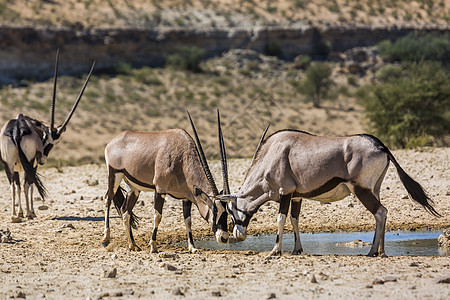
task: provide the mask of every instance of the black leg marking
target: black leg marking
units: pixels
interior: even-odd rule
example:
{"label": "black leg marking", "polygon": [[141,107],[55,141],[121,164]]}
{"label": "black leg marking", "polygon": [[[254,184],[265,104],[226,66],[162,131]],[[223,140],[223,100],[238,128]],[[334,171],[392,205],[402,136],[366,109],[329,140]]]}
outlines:
{"label": "black leg marking", "polygon": [[293,227],[294,239],[294,250],[292,251],[292,255],[296,255],[301,254],[303,250],[302,247],[299,234],[298,220],[300,212],[302,202],[301,198],[299,201],[291,201],[291,223]]}
{"label": "black leg marking", "polygon": [[191,217],[191,212],[192,202],[191,202],[187,200],[183,200],[183,214],[185,221],[186,219]]}
{"label": "black leg marking", "polygon": [[374,257],[375,256],[381,255],[385,256],[384,249],[384,243],[385,227],[387,210],[380,202],[374,194],[368,189],[363,188],[355,186],[354,193],[367,209],[374,215],[376,223],[376,227],[372,246],[368,254],[368,256]]}
{"label": "black leg marking", "polygon": [[283,214],[286,216],[288,212],[291,200],[292,194],[287,194],[289,195],[282,195],[280,198],[280,202],[279,213]]}
{"label": "black leg marking", "polygon": [[302,201],[302,200],[298,201],[292,201],[291,206],[291,217],[294,218],[298,219],[300,212]]}
{"label": "black leg marking", "polygon": [[162,216],[163,204],[164,206],[165,199],[162,195],[156,192],[155,191],[154,202],[155,215],[154,220],[154,228],[152,234],[152,240],[156,242],[156,238],[159,224],[161,220]]}
{"label": "black leg marking", "polygon": [[191,228],[191,212],[192,202],[188,200],[183,200],[183,214],[185,222],[187,235],[188,239],[188,250],[192,253],[196,252],[197,250],[195,249]]}

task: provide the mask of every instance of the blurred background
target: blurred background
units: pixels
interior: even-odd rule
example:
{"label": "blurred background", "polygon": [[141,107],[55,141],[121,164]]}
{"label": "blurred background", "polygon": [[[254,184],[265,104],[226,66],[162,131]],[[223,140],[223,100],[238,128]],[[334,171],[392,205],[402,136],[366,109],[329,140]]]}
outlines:
{"label": "blurred background", "polygon": [[0,0],[0,120],[1,124],[21,113],[49,123],[53,83],[53,74],[56,51],[60,48],[60,73],[57,90],[56,123],[62,123],[78,95],[93,60],[97,61],[94,74],[61,142],[54,149],[47,165],[59,167],[83,163],[102,163],[104,146],[118,133],[126,129],[151,131],[179,127],[191,132],[185,111],[190,110],[208,157],[215,160],[219,155],[217,137],[216,109],[220,108],[227,152],[230,158],[251,157],[265,127],[271,123],[269,134],[281,129],[290,128],[321,135],[346,135],[366,132],[375,134],[391,148],[412,148],[430,146],[448,146],[450,141],[450,87],[449,83],[450,37],[449,31],[450,1],[419,1],[286,0],[172,1],[80,0],[58,1]]}

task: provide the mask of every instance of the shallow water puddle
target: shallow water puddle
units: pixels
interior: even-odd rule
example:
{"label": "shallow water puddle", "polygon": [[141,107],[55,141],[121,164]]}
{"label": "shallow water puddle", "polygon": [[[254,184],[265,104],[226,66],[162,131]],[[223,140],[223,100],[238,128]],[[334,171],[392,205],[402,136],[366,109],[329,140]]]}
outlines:
{"label": "shallow water puddle", "polygon": [[[369,252],[373,238],[375,232],[334,232],[332,233],[300,233],[300,236],[303,248],[305,254],[310,254],[325,255],[329,254],[346,255],[365,255]],[[388,256],[402,256],[406,255],[413,256],[447,256],[444,250],[438,247],[437,238],[443,231],[392,231],[385,234],[385,251]],[[245,241],[231,244],[218,244],[215,239],[201,240],[196,240],[195,245],[199,248],[215,250],[251,250],[261,252],[271,251],[274,245],[276,238],[276,234],[271,235],[248,236]],[[293,251],[294,243],[293,233],[283,235],[282,248],[283,251]],[[356,240],[360,240],[363,242],[355,243],[351,243]]]}

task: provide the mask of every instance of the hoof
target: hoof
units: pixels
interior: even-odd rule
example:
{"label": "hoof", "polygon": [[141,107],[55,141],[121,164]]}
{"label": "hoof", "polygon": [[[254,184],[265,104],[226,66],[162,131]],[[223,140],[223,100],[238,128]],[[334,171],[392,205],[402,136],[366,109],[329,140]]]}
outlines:
{"label": "hoof", "polygon": [[22,222],[21,218],[18,216],[11,216],[11,223],[18,223]]}
{"label": "hoof", "polygon": [[192,248],[188,251],[192,254],[200,254],[200,251],[196,248]]}
{"label": "hoof", "polygon": [[150,252],[153,253],[157,253],[159,252],[157,248],[156,241],[151,240],[149,243],[150,248]]}
{"label": "hoof", "polygon": [[268,255],[268,257],[277,256],[281,256],[281,251],[279,250],[272,250]]}
{"label": "hoof", "polygon": [[18,217],[23,218],[24,216],[23,212],[19,212],[18,215]]}
{"label": "hoof", "polygon": [[382,258],[387,258],[388,256],[384,253],[383,253],[378,256]]}
{"label": "hoof", "polygon": [[31,215],[27,215],[27,219],[30,220],[32,220],[34,217]]}
{"label": "hoof", "polygon": [[299,250],[295,250],[290,254],[293,255],[299,255],[304,251],[301,249]]}
{"label": "hoof", "polygon": [[109,244],[109,242],[102,242],[101,246],[102,245],[105,249]]}
{"label": "hoof", "polygon": [[129,245],[129,249],[132,251],[137,251],[135,252],[141,251],[141,248],[134,244],[135,245],[131,244],[133,245]]}

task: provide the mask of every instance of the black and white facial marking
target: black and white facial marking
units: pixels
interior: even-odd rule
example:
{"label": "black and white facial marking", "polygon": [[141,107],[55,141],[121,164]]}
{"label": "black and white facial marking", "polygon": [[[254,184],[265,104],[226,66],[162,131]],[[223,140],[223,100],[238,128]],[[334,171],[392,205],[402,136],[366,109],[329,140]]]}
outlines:
{"label": "black and white facial marking", "polygon": [[245,240],[246,236],[246,230],[249,223],[253,215],[253,214],[246,212],[243,211],[238,209],[236,203],[236,198],[234,198],[234,201],[229,201],[226,207],[227,211],[230,215],[234,224],[233,233],[234,238],[238,241],[242,241]]}
{"label": "black and white facial marking", "polygon": [[213,221],[215,225],[215,232],[213,228],[213,230],[216,234],[216,240],[220,243],[227,243],[228,241],[228,234],[227,229],[228,231],[227,217],[228,215],[226,210],[225,207],[226,204],[223,202],[215,199],[214,204],[214,210],[213,208],[214,219]]}

